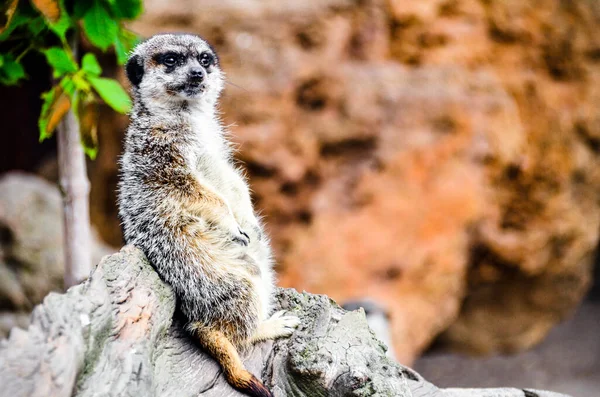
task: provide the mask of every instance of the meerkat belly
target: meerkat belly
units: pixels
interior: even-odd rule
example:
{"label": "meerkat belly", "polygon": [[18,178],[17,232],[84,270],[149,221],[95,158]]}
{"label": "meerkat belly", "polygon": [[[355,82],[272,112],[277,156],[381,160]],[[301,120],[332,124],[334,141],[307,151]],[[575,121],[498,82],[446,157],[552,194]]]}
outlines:
{"label": "meerkat belly", "polygon": [[223,197],[230,207],[236,219],[242,228],[250,237],[250,242],[245,252],[250,262],[258,268],[258,272],[250,277],[252,283],[259,298],[260,306],[260,318],[265,320],[270,313],[274,281],[272,269],[272,262],[269,242],[264,233],[261,226],[254,213],[249,190],[246,183],[230,161],[222,158],[218,158],[207,152],[197,154],[198,160],[197,164],[198,176],[204,184],[209,184],[219,194]]}
{"label": "meerkat belly", "polygon": [[259,230],[247,230],[247,232],[260,234],[262,232],[259,226],[253,211],[250,195],[245,183],[232,164],[226,159],[220,158],[209,153],[200,153],[198,156],[197,175],[200,180],[205,184],[209,185],[226,201],[240,225],[244,228],[248,228],[259,227]]}

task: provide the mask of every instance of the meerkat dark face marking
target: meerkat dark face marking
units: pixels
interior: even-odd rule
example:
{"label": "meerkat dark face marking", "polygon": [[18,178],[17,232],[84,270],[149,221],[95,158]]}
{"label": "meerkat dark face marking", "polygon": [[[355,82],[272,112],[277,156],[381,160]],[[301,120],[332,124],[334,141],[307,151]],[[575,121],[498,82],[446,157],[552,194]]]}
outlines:
{"label": "meerkat dark face marking", "polygon": [[144,98],[149,98],[154,102],[185,102],[214,105],[223,87],[223,75],[218,63],[218,59],[211,46],[200,37],[186,34],[182,35],[165,34],[155,36],[136,47],[126,67],[128,77],[134,88],[134,94]]}
{"label": "meerkat dark face marking", "polygon": [[140,84],[143,77],[144,71],[143,62],[139,55],[133,55],[128,61],[126,67],[126,73],[128,78],[133,86],[136,87]]}
{"label": "meerkat dark face marking", "polygon": [[213,55],[207,52],[205,52],[200,55],[199,60],[200,64],[204,67],[207,68],[215,63],[215,59]]}
{"label": "meerkat dark face marking", "polygon": [[174,52],[167,52],[165,53],[161,53],[154,56],[154,60],[156,63],[164,65],[166,68],[165,72],[170,73],[175,70],[175,67],[182,66],[184,59],[184,55]]}

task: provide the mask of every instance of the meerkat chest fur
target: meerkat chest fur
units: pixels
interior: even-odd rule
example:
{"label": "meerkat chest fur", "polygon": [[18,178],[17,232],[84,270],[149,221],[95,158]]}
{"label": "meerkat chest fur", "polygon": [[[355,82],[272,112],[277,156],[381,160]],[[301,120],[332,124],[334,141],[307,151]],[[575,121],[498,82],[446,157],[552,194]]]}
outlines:
{"label": "meerkat chest fur", "polygon": [[[226,201],[234,216],[239,223],[250,228],[247,232],[255,236],[262,235],[262,228],[255,215],[247,182],[239,169],[235,165],[230,144],[216,116],[200,111],[192,111],[189,118],[189,123],[193,136],[193,147],[188,155],[190,167],[194,170],[196,176],[200,182],[210,187]],[[261,243],[260,239],[252,239],[250,249],[257,243]],[[267,242],[262,240],[263,245]]]}
{"label": "meerkat chest fur", "polygon": [[236,197],[231,194],[231,185],[237,173],[232,160],[232,155],[229,143],[225,138],[222,129],[214,115],[206,114],[200,111],[192,111],[189,117],[189,123],[191,131],[193,135],[193,146],[189,148],[189,152],[187,155],[190,168],[195,170],[197,177],[204,183],[209,184],[212,188],[223,196],[227,200],[229,205],[235,205]]}

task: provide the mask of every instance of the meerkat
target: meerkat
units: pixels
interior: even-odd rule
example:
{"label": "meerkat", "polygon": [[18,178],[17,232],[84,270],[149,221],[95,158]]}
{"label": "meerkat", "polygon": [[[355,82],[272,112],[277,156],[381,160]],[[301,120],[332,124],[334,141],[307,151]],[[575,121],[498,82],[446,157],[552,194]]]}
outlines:
{"label": "meerkat", "polygon": [[120,165],[120,181],[118,187],[118,201],[125,241],[142,249],[157,272],[174,289],[179,310],[187,318],[186,328],[199,342],[202,347],[219,362],[226,378],[232,386],[251,395],[263,397],[273,396],[261,382],[244,368],[238,352],[258,341],[289,336],[299,323],[298,318],[280,311],[271,316],[274,284],[270,243],[253,208],[248,185],[243,174],[233,161],[232,150],[219,119],[217,103],[224,84],[224,75],[215,52],[207,42],[198,36],[186,34],[160,34],[152,37],[135,48],[126,65],[126,74],[131,83],[134,102]]}

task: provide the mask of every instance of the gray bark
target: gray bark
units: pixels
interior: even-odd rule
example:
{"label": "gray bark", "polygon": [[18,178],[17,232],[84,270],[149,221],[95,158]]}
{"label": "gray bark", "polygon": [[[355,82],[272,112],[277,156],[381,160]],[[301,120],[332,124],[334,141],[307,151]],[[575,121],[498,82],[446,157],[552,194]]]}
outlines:
{"label": "gray bark", "polygon": [[[72,106],[59,124],[57,130],[59,173],[59,182],[63,196],[65,244],[65,260],[64,283],[66,289],[84,280],[88,277],[92,267],[91,256],[91,237],[89,207],[89,201],[90,183],[87,177],[85,155],[81,142],[80,129]],[[79,41],[77,32],[70,38],[70,46],[73,52],[73,57],[77,59],[77,50]]]}
{"label": "gray bark", "polygon": [[79,126],[71,108],[57,127],[58,150],[60,185],[63,196],[64,211],[65,251],[65,264],[64,281],[65,287],[70,287],[82,281],[88,276],[91,269],[91,245],[89,209],[89,197],[90,185],[86,172],[85,155],[80,140]]}
{"label": "gray bark", "polygon": [[[185,334],[175,312],[175,301],[171,289],[162,282],[139,250],[128,245],[119,253],[106,257],[98,266],[89,280],[68,290],[65,294],[52,293],[34,310],[28,331],[14,328],[8,340],[0,341],[0,395],[9,397],[32,396],[170,396],[240,397],[244,396],[229,387],[222,375],[218,365]],[[279,289],[277,293],[277,307],[298,315],[303,323],[289,339],[259,343],[244,354],[246,367],[265,382],[276,396],[397,396],[422,397],[559,397],[557,393],[512,389],[438,389],[412,370],[395,363],[385,355],[385,346],[377,340],[367,325],[363,310],[347,312],[326,296],[300,293],[290,289]]]}

